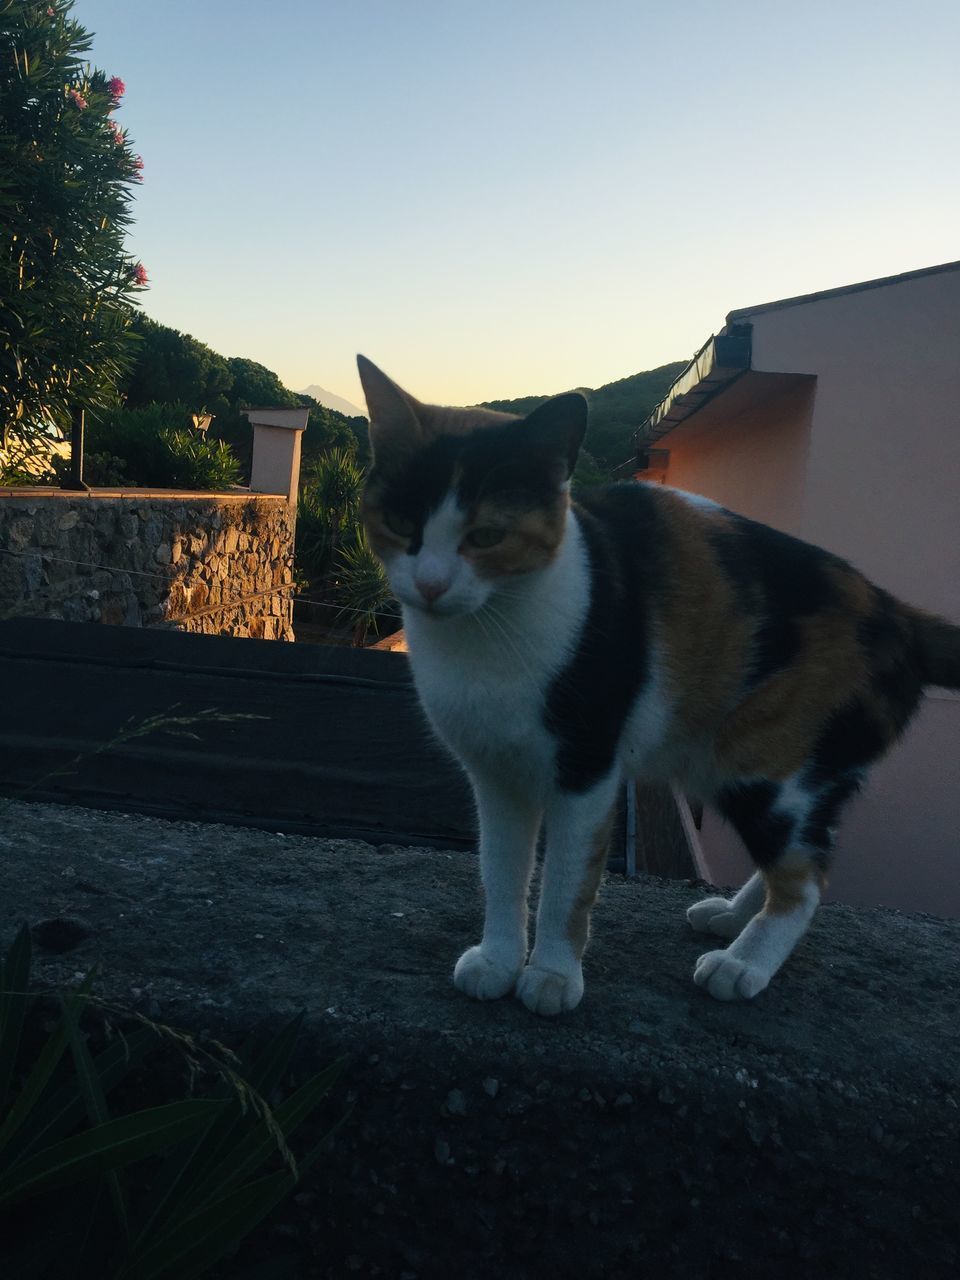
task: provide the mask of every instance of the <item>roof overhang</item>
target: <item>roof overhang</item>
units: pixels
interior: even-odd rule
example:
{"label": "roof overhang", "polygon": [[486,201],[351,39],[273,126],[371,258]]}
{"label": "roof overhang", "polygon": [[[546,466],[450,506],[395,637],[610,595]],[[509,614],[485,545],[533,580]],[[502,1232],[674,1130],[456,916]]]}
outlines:
{"label": "roof overhang", "polygon": [[647,448],[718,395],[751,368],[752,344],[752,325],[735,325],[708,340],[674,382],[665,397],[636,432],[634,439],[637,452]]}

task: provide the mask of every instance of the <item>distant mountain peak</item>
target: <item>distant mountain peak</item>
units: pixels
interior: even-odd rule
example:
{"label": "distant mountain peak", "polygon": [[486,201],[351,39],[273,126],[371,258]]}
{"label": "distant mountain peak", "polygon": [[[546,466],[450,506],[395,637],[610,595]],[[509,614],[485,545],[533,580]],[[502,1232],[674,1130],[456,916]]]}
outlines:
{"label": "distant mountain peak", "polygon": [[307,387],[301,393],[314,399],[323,406],[334,410],[348,417],[367,417],[365,411],[346,399],[326,390],[322,387],[314,384]]}

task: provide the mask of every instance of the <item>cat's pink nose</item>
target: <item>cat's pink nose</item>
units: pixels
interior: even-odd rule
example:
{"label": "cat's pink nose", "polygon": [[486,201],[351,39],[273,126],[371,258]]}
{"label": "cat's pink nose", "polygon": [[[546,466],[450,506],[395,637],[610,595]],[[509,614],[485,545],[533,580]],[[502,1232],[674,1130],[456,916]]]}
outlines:
{"label": "cat's pink nose", "polygon": [[416,585],[420,593],[428,603],[432,603],[448,591],[449,583],[439,582],[435,580],[426,580],[416,579]]}

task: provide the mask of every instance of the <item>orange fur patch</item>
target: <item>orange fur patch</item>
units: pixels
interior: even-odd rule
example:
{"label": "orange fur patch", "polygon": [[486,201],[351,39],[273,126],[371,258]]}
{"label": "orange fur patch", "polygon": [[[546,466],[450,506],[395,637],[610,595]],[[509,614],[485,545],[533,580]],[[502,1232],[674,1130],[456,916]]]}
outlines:
{"label": "orange fur patch", "polygon": [[614,816],[612,812],[595,833],[582,883],[571,911],[567,926],[567,936],[573,947],[578,959],[583,955],[589,936],[590,913],[595,901],[606,862]]}
{"label": "orange fur patch", "polygon": [[817,884],[822,893],[826,885],[825,876],[807,855],[797,852],[785,855],[775,866],[762,871],[766,892],[764,911],[767,915],[788,914],[800,909],[805,904],[805,891],[812,882]]}
{"label": "orange fur patch", "polygon": [[664,490],[663,497],[666,520],[664,555],[670,573],[655,604],[657,611],[657,639],[662,646],[677,729],[685,738],[695,740],[715,732],[735,701],[749,654],[751,620],[738,609],[734,587],[719,564],[709,538],[710,524],[730,519],[722,512],[705,511]]}
{"label": "orange fur patch", "polygon": [[723,725],[716,741],[716,754],[724,772],[734,777],[762,774],[774,780],[784,779],[800,769],[809,757],[828,716],[856,695],[869,702],[870,669],[857,631],[874,606],[875,590],[853,569],[832,565],[827,571],[834,577],[840,599],[839,603],[799,620],[800,652],[792,663],[747,695]]}
{"label": "orange fur patch", "polygon": [[505,529],[505,536],[501,542],[490,548],[474,548],[467,544],[462,547],[463,556],[473,564],[479,577],[490,578],[529,572],[546,567],[555,557],[563,537],[565,515],[568,503],[566,494],[561,494],[552,508],[537,508],[519,513],[514,509],[500,507],[494,502],[482,502],[467,515],[469,524],[476,527],[489,525]]}

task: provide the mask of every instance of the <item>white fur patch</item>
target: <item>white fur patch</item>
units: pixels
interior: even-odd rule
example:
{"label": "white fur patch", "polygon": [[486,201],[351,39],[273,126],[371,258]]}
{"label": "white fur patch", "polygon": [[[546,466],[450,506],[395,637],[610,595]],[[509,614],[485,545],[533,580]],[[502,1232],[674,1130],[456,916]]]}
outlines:
{"label": "white fur patch", "polygon": [[705,510],[718,511],[723,509],[720,504],[702,495],[694,493],[682,489],[670,487],[670,491],[687,502],[692,506]]}
{"label": "white fur patch", "polygon": [[700,957],[694,970],[694,980],[716,998],[722,1000],[750,999],[764,989],[792,952],[807,929],[820,899],[819,888],[811,881],[804,887],[802,903],[792,911],[774,913],[760,912],[747,925],[743,931],[727,949],[709,952]]}
{"label": "white fur patch", "polygon": [[435,730],[469,768],[499,769],[515,785],[521,777],[541,796],[552,781],[556,743],[541,721],[546,692],[551,682],[574,653],[587,611],[589,598],[589,568],[582,536],[572,513],[558,555],[549,566],[519,579],[511,577],[490,582],[485,604],[474,613],[453,617],[433,616],[420,609],[402,607],[411,663],[420,699]]}

